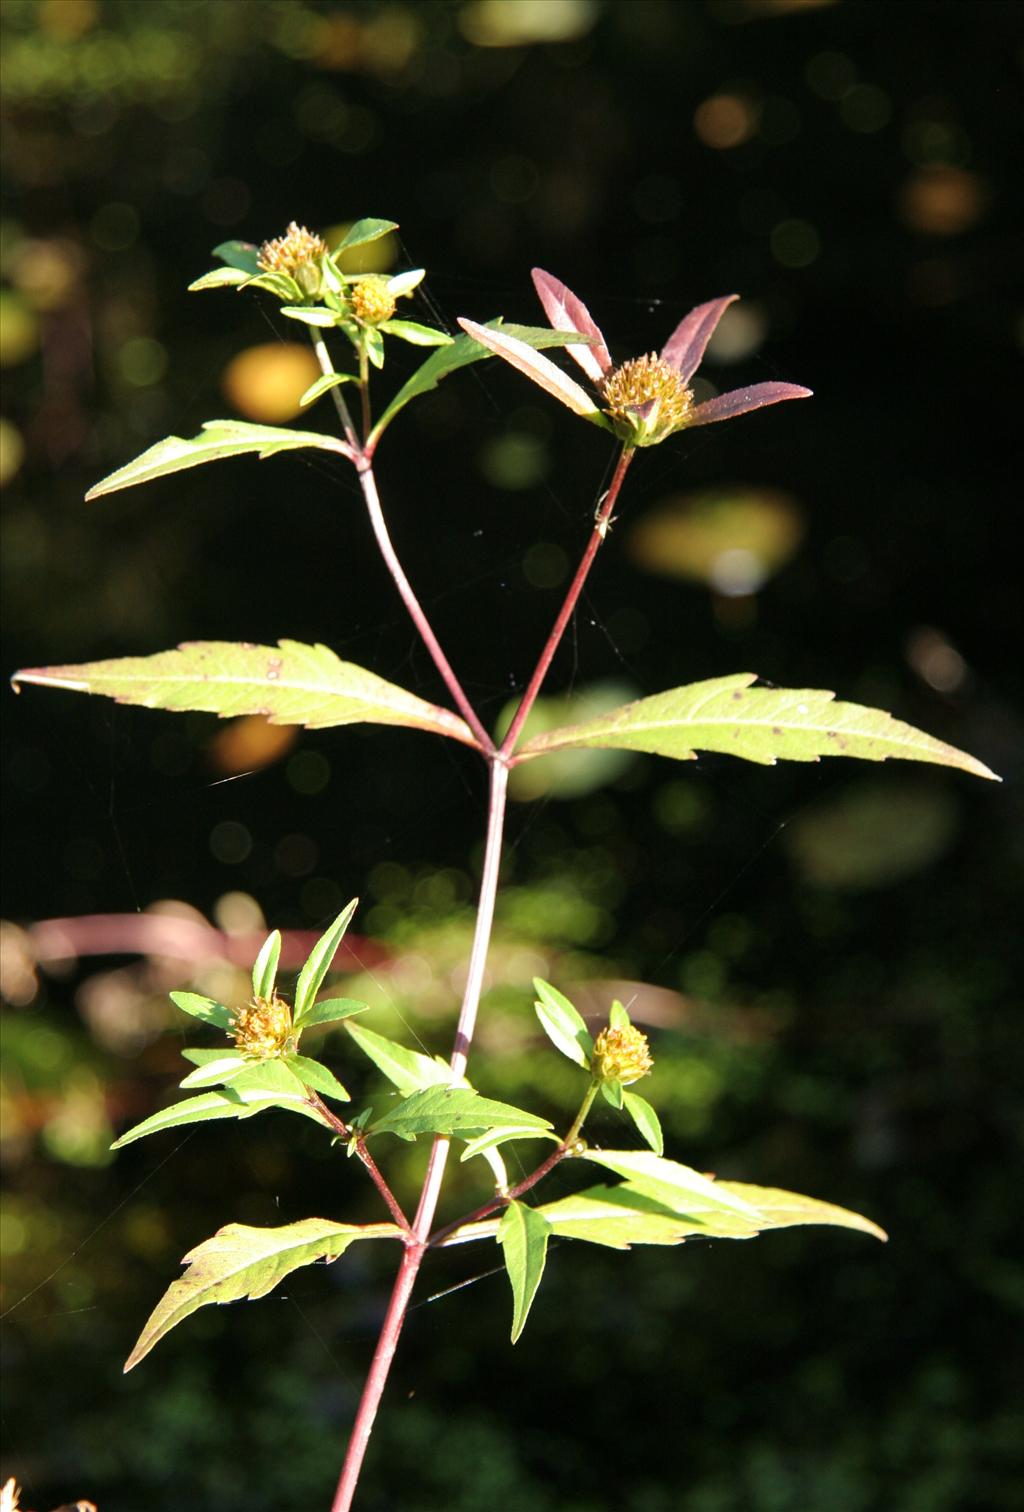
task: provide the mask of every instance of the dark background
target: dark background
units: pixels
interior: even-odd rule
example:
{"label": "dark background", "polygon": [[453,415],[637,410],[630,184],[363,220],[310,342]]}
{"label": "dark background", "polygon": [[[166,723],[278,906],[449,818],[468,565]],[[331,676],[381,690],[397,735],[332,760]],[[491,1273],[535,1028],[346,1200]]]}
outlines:
{"label": "dark background", "polygon": [[[597,1012],[629,981],[658,1062],[646,1091],[662,1111],[672,1155],[723,1175],[791,1187],[865,1210],[892,1233],[888,1248],[840,1230],[798,1230],[745,1243],[621,1254],[561,1243],[521,1343],[509,1348],[507,1283],[497,1274],[412,1311],[364,1475],[363,1508],[635,1512],[960,1512],[1016,1506],[1021,1470],[1020,1031],[1013,965],[1020,844],[1018,544],[1020,17],[1016,4],[753,0],[422,0],[395,4],[254,0],[5,0],[3,285],[6,667],[148,653],[190,638],[318,640],[431,699],[443,694],[380,566],[349,472],[322,458],[235,461],[83,505],[87,486],[158,438],[240,410],[220,387],[235,353],[296,335],[260,298],[184,293],[218,242],[379,215],[401,222],[395,266],[430,270],[416,317],[540,320],[527,270],[547,266],[587,300],[619,357],[657,348],[690,305],[736,289],[753,317],[705,368],[719,388],[779,376],[814,388],[814,400],[678,437],[640,459],[551,683],[560,692],[613,682],[630,696],[740,669],[879,706],[975,754],[1007,778],[1001,787],[935,768],[828,763],[768,770],[713,757],[680,767],[648,758],[566,774],[513,813],[477,1084],[564,1119],[574,1090],[531,1031],[528,978],[539,969]],[[390,1282],[394,1255],[355,1250],[330,1269],[304,1270],[259,1305],[202,1310],[127,1379],[119,1366],[184,1252],[225,1222],[380,1216],[353,1170],[282,1114],[106,1152],[111,1136],[169,1099],[183,1033],[165,997],[190,966],[132,954],[34,966],[37,920],[187,905],[229,930],[318,928],[358,892],[365,972],[344,988],[375,1003],[374,1026],[446,1051],[482,830],[484,780],[470,753],[413,734],[366,728],[228,739],[211,718],[153,713],[31,688],[6,704],[6,986],[5,1463],[37,1510],[86,1495],[107,1512],[194,1506],[228,1512],[326,1507]],[[607,473],[607,442],[497,363],[459,373],[395,424],[380,452],[380,483],[396,543],[451,658],[488,721],[529,673]],[[681,498],[698,555],[731,517],[692,497],[709,488],[741,500],[772,546],[771,490],[803,534],[752,595],[644,567],[633,526]],[[469,1248],[429,1265],[421,1299],[490,1269],[492,1253]],[[401,1147],[391,1168],[411,1198],[423,1153]],[[333,1061],[356,1089],[375,1084],[333,1040]],[[414,365],[406,347],[390,355],[383,393]],[[481,1194],[463,1170],[453,1216]],[[328,403],[299,424],[330,426]]]}

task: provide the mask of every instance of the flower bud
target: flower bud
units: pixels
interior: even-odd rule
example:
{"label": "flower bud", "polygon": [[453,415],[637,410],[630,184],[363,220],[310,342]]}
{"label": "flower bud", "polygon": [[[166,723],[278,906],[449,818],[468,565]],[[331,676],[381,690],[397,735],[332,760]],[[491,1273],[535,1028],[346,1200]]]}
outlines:
{"label": "flower bud", "polygon": [[609,1027],[601,1031],[595,1042],[590,1069],[596,1081],[617,1081],[624,1085],[636,1082],[651,1071],[653,1064],[646,1036],[632,1025],[619,1028]]}
{"label": "flower bud", "polygon": [[292,1029],[292,1016],[289,1004],[275,993],[270,999],[254,998],[249,1005],[236,1010],[232,1016],[231,1029],[237,1047],[247,1055],[263,1059],[278,1054],[287,1048]]}
{"label": "flower bud", "polygon": [[307,297],[315,297],[320,291],[321,281],[320,260],[329,250],[322,238],[291,221],[285,235],[263,243],[258,252],[258,265],[262,271],[284,273],[294,278]]}

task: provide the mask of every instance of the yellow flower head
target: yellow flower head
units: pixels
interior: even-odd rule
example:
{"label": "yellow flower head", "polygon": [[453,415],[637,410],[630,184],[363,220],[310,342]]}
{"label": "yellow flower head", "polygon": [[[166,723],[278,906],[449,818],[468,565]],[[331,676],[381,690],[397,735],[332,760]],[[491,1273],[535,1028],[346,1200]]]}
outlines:
{"label": "yellow flower head", "polygon": [[246,1054],[260,1059],[279,1054],[286,1048],[292,1031],[292,1016],[289,1004],[275,993],[269,999],[255,998],[245,1007],[235,1010],[232,1018],[231,1029],[237,1047]]}
{"label": "yellow flower head", "polygon": [[306,295],[316,295],[320,286],[320,261],[328,250],[326,242],[320,237],[292,220],[285,235],[263,243],[260,247],[257,260],[260,269],[266,272],[279,272],[294,277]]}
{"label": "yellow flower head", "polygon": [[617,1081],[624,1085],[636,1082],[651,1071],[653,1064],[646,1036],[632,1025],[619,1028],[609,1027],[601,1031],[596,1039],[591,1060],[591,1073],[598,1081]]}
{"label": "yellow flower head", "polygon": [[382,275],[366,275],[353,285],[349,293],[353,314],[365,324],[375,326],[390,319],[395,314],[396,300],[389,287],[390,280]]}

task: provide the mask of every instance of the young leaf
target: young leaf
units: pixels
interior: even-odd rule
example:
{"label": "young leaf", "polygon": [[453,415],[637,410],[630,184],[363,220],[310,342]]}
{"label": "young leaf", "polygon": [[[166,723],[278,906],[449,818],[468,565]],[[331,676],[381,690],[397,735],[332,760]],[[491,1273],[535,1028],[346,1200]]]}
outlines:
{"label": "young leaf", "polygon": [[287,1102],[305,1102],[307,1095],[306,1089],[302,1082],[289,1067],[284,1057],[272,1056],[261,1059],[248,1058],[248,1065],[226,1085],[225,1095],[232,1099],[245,1099],[250,1095],[261,1096],[270,1094]]}
{"label": "young leaf", "polygon": [[172,436],[160,441],[92,487],[84,497],[90,501],[103,495],[203,464],[247,454],[256,454],[261,460],[283,451],[307,448],[327,450],[351,459],[352,452],[345,442],[326,434],[306,432],[231,420],[213,420],[203,424],[200,435],[190,438]]}
{"label": "young leaf", "polygon": [[535,1010],[542,1027],[557,1048],[570,1059],[585,1069],[589,1068],[594,1043],[581,1016],[569,1000],[555,988],[538,978],[533,978],[536,995]]}
{"label": "young leaf", "polygon": [[261,271],[259,263],[259,249],[258,245],[238,240],[232,240],[221,244],[213,249],[213,255],[218,257],[229,266],[243,271],[250,276],[255,276]]}
{"label": "young leaf", "polygon": [[243,270],[230,267],[222,267],[210,271],[194,281],[188,287],[187,292],[196,292],[214,288],[231,287],[239,287],[249,281],[249,275]]}
{"label": "young leaf", "polygon": [[247,289],[260,289],[272,293],[284,303],[292,304],[303,299],[303,291],[295,280],[290,275],[276,271],[262,271],[254,277],[248,278],[242,288]]}
{"label": "young leaf", "polygon": [[637,1094],[623,1089],[623,1105],[642,1137],[656,1155],[661,1156],[664,1151],[664,1142],[660,1122],[654,1109],[646,1100]]}
{"label": "young leaf", "polygon": [[369,1005],[360,1001],[341,998],[319,1000],[312,1005],[303,1016],[301,1027],[304,1031],[312,1026],[327,1024],[345,1019],[350,1016],[368,1011]]}
{"label": "young leaf", "polygon": [[378,330],[397,337],[412,345],[427,347],[443,347],[453,344],[454,338],[444,331],[404,319],[391,319],[380,323]]}
{"label": "young leaf", "polygon": [[415,268],[389,278],[387,284],[388,293],[396,299],[412,292],[423,280],[425,276],[425,268]]}
{"label": "young leaf", "polygon": [[336,317],[333,311],[320,307],[298,307],[282,306],[279,313],[284,316],[306,324],[312,327],[333,327],[336,323]]}
{"label": "young leaf", "polygon": [[520,1125],[494,1127],[468,1141],[460,1158],[460,1163],[494,1149],[502,1144],[515,1140],[543,1138],[557,1144],[561,1142],[555,1133],[532,1129],[525,1132]]}
{"label": "young leaf", "polygon": [[[371,432],[368,442],[375,445],[386,427],[411,400],[436,387],[440,380],[461,367],[490,357],[493,354],[468,335],[460,335],[450,344],[435,351],[403,386],[387,406]],[[487,324],[510,334],[533,348],[564,346],[577,341],[586,341],[585,336],[559,332],[548,328],[536,328],[507,324],[495,319]]]}
{"label": "young leaf", "polygon": [[348,1032],[362,1051],[402,1093],[407,1095],[430,1086],[442,1085],[447,1086],[450,1082],[450,1072],[447,1063],[433,1059],[419,1052],[411,1050],[386,1037],[357,1024],[347,1024]]}
{"label": "young leaf", "polygon": [[111,697],[121,703],[170,710],[200,710],[226,717],[261,714],[273,724],[295,724],[314,729],[364,722],[404,726],[440,734],[476,746],[473,735],[459,716],[425,701],[353,663],[342,662],[328,647],[281,640],[276,647],[224,642],[186,642],[177,648],[146,657],[128,657],[83,664],[23,669],[12,676],[13,684],[28,683]]}
{"label": "young leaf", "polygon": [[300,405],[304,407],[316,401],[331,389],[342,384],[357,381],[355,375],[344,373],[335,373],[322,376],[317,380],[304,392],[299,401]]}
{"label": "young leaf", "polygon": [[361,333],[359,339],[371,363],[379,370],[383,368],[385,359],[384,341],[379,329],[374,327],[364,327]]}
{"label": "young leaf", "polygon": [[237,1076],[253,1063],[241,1051],[225,1048],[211,1051],[181,1052],[195,1062],[198,1056],[202,1056],[197,1065],[197,1069],[191,1072],[181,1081],[180,1086],[187,1089],[225,1084]]}
{"label": "young leaf", "polygon": [[334,247],[331,256],[336,259],[344,252],[354,247],[366,244],[381,238],[391,232],[398,229],[398,224],[385,219],[365,218],[354,223],[339,243]]}
{"label": "young leaf", "polygon": [[855,757],[866,760],[907,759],[955,767],[978,776],[999,780],[982,762],[895,719],[882,711],[835,701],[832,692],[751,687],[757,675],[744,673],[700,682],[637,701],[584,723],[546,732],[529,740],[517,753],[517,759],[530,759],[564,748],[598,747],[640,750],[682,760],[695,759],[698,750],[723,752],[767,766],[779,760],[816,761],[823,755]]}
{"label": "young leaf", "polygon": [[340,1101],[351,1101],[348,1092],[329,1069],[316,1060],[297,1054],[290,1054],[283,1058],[284,1063],[303,1085],[325,1095]]}
{"label": "young leaf", "polygon": [[274,990],[281,947],[281,936],[279,930],[274,930],[268,937],[260,951],[254,964],[252,974],[253,992],[255,997],[270,1000]]}
{"label": "young leaf", "polygon": [[325,977],[333,962],[340,944],[358,904],[358,898],[350,901],[316,943],[300,971],[296,986],[293,1015],[294,1023],[298,1025],[307,1011],[311,1008]]}
{"label": "young leaf", "polygon": [[514,1344],[520,1336],[543,1274],[550,1228],[540,1211],[518,1202],[511,1202],[498,1224],[497,1241],[501,1246],[512,1289],[514,1306],[511,1339]]}
{"label": "young leaf", "polygon": [[512,1106],[484,1098],[470,1088],[438,1087],[426,1088],[407,1097],[388,1113],[371,1124],[369,1131],[374,1134],[390,1132],[408,1141],[423,1133],[451,1134],[470,1131],[476,1132],[499,1126],[520,1129],[526,1132],[551,1129],[550,1122]]}
{"label": "young leaf", "polygon": [[579,1157],[613,1171],[675,1212],[691,1214],[717,1210],[735,1211],[757,1223],[759,1213],[748,1201],[732,1193],[727,1187],[677,1162],[662,1158],[648,1151],[606,1151],[587,1148]]}
{"label": "young leaf", "polygon": [[232,1096],[226,1090],[202,1093],[174,1104],[158,1112],[130,1129],[111,1145],[111,1149],[118,1149],[141,1138],[166,1129],[199,1122],[229,1118],[246,1118],[272,1107],[283,1107],[321,1122],[320,1117],[302,1098],[284,1098],[280,1092],[252,1090],[235,1091],[232,1085]]}
{"label": "young leaf", "polygon": [[173,1283],[153,1311],[125,1365],[125,1372],[133,1368],[171,1329],[203,1305],[263,1297],[295,1269],[321,1261],[334,1261],[354,1240],[401,1237],[401,1231],[391,1223],[353,1225],[313,1218],[274,1228],[258,1228],[231,1223],[185,1255],[183,1262],[189,1268],[184,1276]]}
{"label": "young leaf", "polygon": [[234,1019],[231,1010],[224,1005],[207,997],[184,991],[173,991],[168,994],[172,1002],[181,1010],[203,1021],[222,1029],[229,1029]]}
{"label": "young leaf", "polygon": [[609,1012],[609,1026],[614,1029],[623,1029],[631,1027],[631,1021],[627,1012],[622,1003],[616,1000],[611,1005]]}
{"label": "young leaf", "polygon": [[602,1095],[607,1102],[617,1110],[621,1110],[624,1105],[623,1101],[624,1091],[621,1081],[612,1079],[603,1081],[600,1088]]}

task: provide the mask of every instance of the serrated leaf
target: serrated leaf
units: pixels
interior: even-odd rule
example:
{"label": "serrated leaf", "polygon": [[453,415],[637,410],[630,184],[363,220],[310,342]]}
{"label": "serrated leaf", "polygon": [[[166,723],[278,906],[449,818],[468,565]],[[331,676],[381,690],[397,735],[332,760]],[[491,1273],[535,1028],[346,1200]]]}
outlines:
{"label": "serrated leaf", "polygon": [[585,1069],[589,1069],[594,1043],[583,1019],[569,999],[549,984],[535,977],[533,983],[537,997],[535,1009],[541,1025],[552,1042],[561,1053]]}
{"label": "serrated leaf", "polygon": [[502,1248],[506,1268],[512,1288],[514,1306],[511,1339],[514,1344],[521,1335],[531,1306],[541,1281],[545,1263],[550,1226],[538,1210],[518,1202],[511,1202],[498,1223],[497,1241]]}
{"label": "serrated leaf", "polygon": [[749,1219],[757,1220],[758,1212],[744,1199],[737,1197],[725,1186],[680,1163],[660,1157],[649,1151],[611,1151],[587,1149],[578,1157],[613,1171],[631,1183],[635,1188],[646,1192],[676,1212],[688,1213],[722,1210],[739,1213]]}
{"label": "serrated leaf", "polygon": [[252,1062],[240,1051],[226,1048],[212,1051],[181,1052],[197,1064],[197,1069],[189,1073],[179,1084],[184,1089],[222,1085],[238,1075]]}
{"label": "serrated leaf", "polygon": [[551,1129],[550,1122],[507,1104],[486,1099],[468,1087],[427,1087],[412,1094],[370,1125],[372,1134],[391,1133],[407,1140],[424,1133],[451,1134],[470,1131],[480,1132],[493,1127],[519,1128],[525,1131]]}
{"label": "serrated leaf", "polygon": [[253,993],[256,998],[270,999],[274,990],[281,948],[281,936],[279,930],[274,930],[268,937],[260,951],[254,964],[252,974]]}
{"label": "serrated leaf", "polygon": [[350,1096],[345,1088],[329,1069],[314,1059],[297,1054],[289,1054],[284,1059],[284,1063],[305,1086],[340,1101],[350,1101]]}
{"label": "serrated leaf", "polygon": [[444,331],[404,319],[391,319],[380,323],[378,330],[403,340],[412,345],[424,347],[443,347],[453,344],[454,338]]}
{"label": "serrated leaf", "polygon": [[332,257],[336,259],[344,252],[350,249],[379,239],[398,228],[398,224],[389,220],[373,218],[363,218],[353,224],[343,238],[332,250]]}
{"label": "serrated leaf", "polygon": [[277,1228],[258,1228],[231,1223],[188,1253],[182,1263],[190,1269],[170,1286],[149,1318],[123,1369],[129,1371],[174,1327],[203,1305],[263,1297],[292,1271],[315,1262],[336,1260],[356,1239],[401,1238],[401,1231],[393,1224],[350,1225],[314,1217]]}
{"label": "serrated leaf", "polygon": [[623,1090],[623,1105],[642,1137],[655,1153],[660,1157],[664,1152],[664,1141],[659,1119],[653,1107],[638,1094]]}
{"label": "serrated leaf", "polygon": [[232,267],[224,267],[211,270],[188,285],[187,292],[196,292],[208,289],[227,287],[239,287],[249,282],[249,275],[243,270]]}
{"label": "serrated leaf", "polygon": [[296,985],[293,1018],[296,1026],[300,1025],[304,1015],[311,1007],[327,973],[333,962],[340,944],[358,904],[357,898],[349,902],[315,944],[300,971]]}
{"label": "serrated leaf", "polygon": [[300,406],[306,407],[316,401],[331,389],[340,385],[357,381],[355,375],[342,373],[331,373],[323,376],[312,384],[303,394],[299,401]]}
{"label": "serrated leaf", "polygon": [[192,1016],[222,1029],[229,1029],[233,1020],[233,1013],[228,1007],[205,996],[185,991],[171,991],[168,996],[178,1008]]}
{"label": "serrated leaf", "polygon": [[[467,335],[460,335],[449,345],[436,350],[408,380],[389,403],[373,428],[368,441],[372,449],[385,429],[406,404],[418,396],[435,388],[442,378],[462,367],[489,358],[493,354]],[[535,328],[503,323],[499,319],[488,322],[489,326],[499,328],[535,348],[565,346],[588,338],[577,334],[559,332],[548,328]]]}
{"label": "serrated leaf", "polygon": [[331,310],[320,307],[306,307],[282,306],[280,311],[281,315],[312,327],[333,327],[337,323],[335,313]]}
{"label": "serrated leaf", "polygon": [[254,453],[261,460],[281,452],[306,448],[327,450],[352,460],[352,452],[345,442],[326,434],[307,432],[230,420],[214,420],[204,423],[199,435],[191,438],[172,436],[160,441],[89,489],[85,496],[87,502],[120,489],[134,486],[199,465]]}
{"label": "serrated leaf", "polygon": [[561,1142],[556,1134],[540,1130],[532,1130],[524,1131],[520,1125],[498,1126],[468,1141],[459,1161],[464,1162],[508,1142],[515,1140],[542,1138],[557,1144]]}
{"label": "serrated leaf", "polygon": [[121,703],[170,710],[200,710],[226,717],[261,714],[273,724],[295,724],[314,729],[364,722],[409,727],[445,735],[473,746],[477,742],[459,716],[425,701],[357,665],[341,661],[329,647],[281,640],[276,647],[224,642],[193,642],[147,657],[129,657],[83,664],[24,669],[14,674],[13,684],[28,683],[111,697]]}
{"label": "serrated leaf", "polygon": [[259,260],[259,245],[237,240],[229,240],[213,249],[213,254],[231,267],[242,270],[250,276],[255,275],[260,271]]}
{"label": "serrated leaf", "polygon": [[230,1097],[226,1091],[205,1092],[171,1105],[133,1127],[112,1144],[111,1149],[117,1149],[151,1134],[171,1128],[194,1123],[230,1118],[240,1119],[249,1117],[272,1107],[283,1107],[321,1122],[319,1115],[302,1099],[294,1100],[271,1091],[245,1090]]}
{"label": "serrated leaf", "polygon": [[816,761],[822,756],[848,756],[866,760],[907,759],[953,767],[997,781],[995,774],[974,758],[878,710],[836,701],[826,690],[794,690],[752,687],[757,674],[742,673],[692,684],[624,705],[619,709],[581,724],[550,731],[532,738],[516,753],[519,760],[532,759],[557,750],[579,747],[606,747],[638,750],[682,760],[695,759],[699,750],[723,752],[764,765],[773,765],[779,760]]}
{"label": "serrated leaf", "polygon": [[353,1015],[368,1011],[369,1005],[360,1001],[341,998],[319,1000],[312,1005],[303,1016],[301,1027],[304,1031],[314,1026],[332,1023],[345,1019]]}
{"label": "serrated leaf", "polygon": [[361,1025],[347,1024],[348,1032],[361,1050],[403,1094],[410,1094],[430,1086],[449,1085],[451,1078],[448,1064],[406,1047]]}

